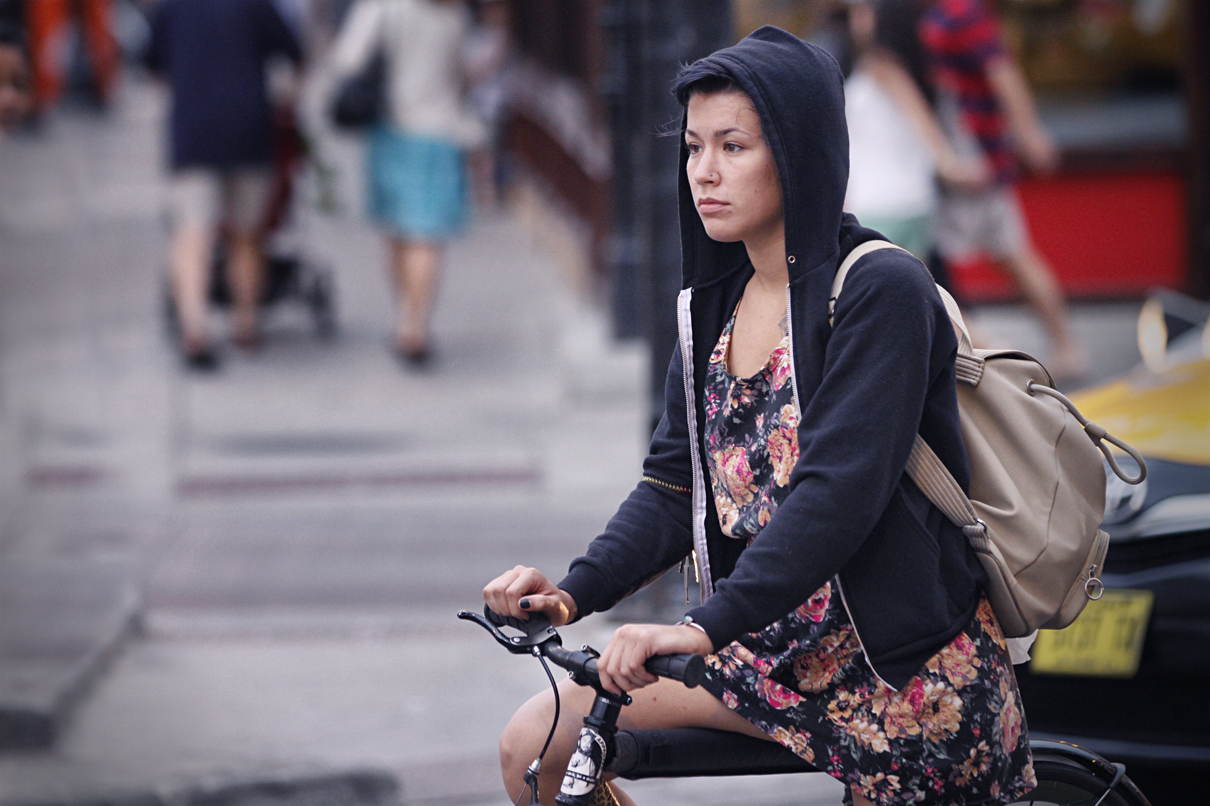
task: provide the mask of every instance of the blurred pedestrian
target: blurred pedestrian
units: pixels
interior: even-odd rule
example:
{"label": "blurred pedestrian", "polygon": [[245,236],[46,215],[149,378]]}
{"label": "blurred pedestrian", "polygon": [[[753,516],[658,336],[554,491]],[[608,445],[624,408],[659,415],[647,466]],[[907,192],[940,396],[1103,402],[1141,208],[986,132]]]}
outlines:
{"label": "blurred pedestrian", "polygon": [[18,127],[31,109],[31,86],[29,57],[23,32],[13,20],[0,18],[0,142],[4,135]]}
{"label": "blurred pedestrian", "polygon": [[514,52],[511,30],[512,22],[511,8],[507,0],[480,0],[476,4],[476,22],[467,41],[466,59],[469,82],[469,102],[487,128],[488,135],[484,144],[470,153],[469,163],[476,200],[479,206],[490,209],[499,203],[501,185],[499,148],[509,91],[509,64]]}
{"label": "blurred pedestrian", "polygon": [[299,65],[302,59],[299,43],[270,0],[163,0],[152,20],[152,37],[148,57],[149,67],[166,78],[172,93],[170,127],[172,179],[171,206],[173,219],[172,268],[173,293],[181,329],[181,345],[188,367],[209,370],[218,363],[207,333],[207,313],[212,264],[220,233],[227,278],[233,301],[233,339],[240,348],[251,349],[259,342],[258,309],[263,280],[262,225],[272,181],[272,110],[266,87],[266,61],[280,53]]}
{"label": "blurred pedestrian", "polygon": [[393,348],[401,361],[410,366],[424,366],[432,357],[430,327],[438,277],[446,243],[463,228],[469,211],[465,153],[485,142],[485,127],[465,103],[465,45],[471,20],[462,0],[359,0],[349,13],[333,52],[333,67],[338,79],[359,73],[378,53],[385,59],[387,117],[371,130],[367,151],[367,175],[370,217],[385,231],[398,309]]}
{"label": "blurred pedestrian", "polygon": [[946,262],[961,262],[982,251],[1014,280],[1043,323],[1052,345],[1047,365],[1055,377],[1070,379],[1086,372],[1087,358],[1071,333],[1065,299],[1048,263],[1032,244],[1014,186],[1019,170],[1018,157],[1034,172],[1047,175],[1057,168],[1060,154],[1038,119],[1032,95],[1021,69],[1007,49],[997,18],[982,0],[930,0],[920,22],[919,35],[929,57],[940,119],[959,151],[985,160],[993,183],[983,190],[947,189],[942,194],[936,231],[937,246]]}
{"label": "blurred pedestrian", "polygon": [[861,0],[849,4],[849,51],[853,57],[853,69],[845,84],[846,111],[850,146],[850,172],[844,209],[855,214],[864,223],[928,263],[933,250],[932,231],[938,202],[937,181],[952,187],[976,190],[987,184],[989,174],[979,161],[959,155],[946,136],[931,107],[932,88],[927,79],[923,52],[915,31],[920,14],[918,0]]}
{"label": "blurred pedestrian", "polygon": [[73,57],[73,32],[77,37],[87,64],[91,98],[100,108],[108,104],[116,84],[120,63],[120,52],[112,31],[112,0],[27,0],[26,17],[31,51],[35,107],[38,114],[42,114],[59,100],[66,86]]}

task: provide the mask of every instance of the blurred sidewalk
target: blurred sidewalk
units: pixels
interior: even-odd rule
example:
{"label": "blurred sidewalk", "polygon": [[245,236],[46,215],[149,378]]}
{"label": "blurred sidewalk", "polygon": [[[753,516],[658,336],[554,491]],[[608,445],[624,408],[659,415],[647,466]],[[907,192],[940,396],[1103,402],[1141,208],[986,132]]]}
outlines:
{"label": "blurred sidewalk", "polygon": [[[519,560],[562,568],[633,482],[643,445],[639,387],[645,369],[638,349],[611,347],[600,314],[582,303],[539,238],[532,197],[516,213],[485,216],[451,249],[436,324],[437,368],[420,374],[403,371],[387,349],[392,317],[379,236],[358,218],[360,161],[356,141],[324,141],[325,156],[337,164],[349,213],[336,219],[306,213],[295,240],[307,255],[335,270],[341,330],[331,343],[315,339],[305,311],[275,310],[267,322],[267,347],[251,357],[226,350],[224,368],[212,377],[184,373],[164,331],[161,309],[167,242],[162,216],[161,96],[133,81],[109,117],[63,113],[36,136],[8,141],[0,154],[0,728],[0,801],[81,802],[99,797],[195,799],[238,783],[310,781],[297,796],[347,787],[369,801],[388,795],[375,781],[396,780],[406,800],[499,792],[493,752],[503,717],[543,681],[527,663],[504,665],[484,637],[452,618],[459,606],[475,606],[484,581]],[[368,768],[374,776],[344,780],[340,775]]]}
{"label": "blurred sidewalk", "polygon": [[[64,113],[35,138],[17,138],[0,148],[0,748],[0,804],[502,803],[495,758],[498,731],[519,703],[546,684],[536,663],[505,656],[472,626],[454,621],[455,609],[476,606],[483,582],[519,561],[557,575],[597,531],[635,481],[643,451],[645,360],[637,347],[612,344],[602,312],[584,300],[579,278],[561,261],[557,221],[535,192],[522,190],[510,211],[482,216],[450,251],[436,319],[437,368],[424,374],[402,371],[387,349],[392,317],[379,236],[358,218],[360,162],[356,141],[325,135],[322,153],[337,168],[346,214],[331,219],[307,212],[295,236],[300,250],[334,269],[341,331],[333,342],[316,340],[305,311],[273,311],[264,349],[248,357],[226,350],[223,370],[212,376],[185,374],[164,332],[161,304],[168,238],[161,214],[160,123],[164,101],[148,86],[132,80],[109,117]],[[839,802],[839,786],[820,775],[807,778],[643,783],[632,786],[649,803],[721,804],[740,798],[771,804]],[[1075,320],[1103,377],[1133,364],[1133,304],[1078,307]],[[1016,307],[985,310],[980,325],[1029,350],[1037,328]],[[568,629],[567,644],[607,639],[608,622]]]}

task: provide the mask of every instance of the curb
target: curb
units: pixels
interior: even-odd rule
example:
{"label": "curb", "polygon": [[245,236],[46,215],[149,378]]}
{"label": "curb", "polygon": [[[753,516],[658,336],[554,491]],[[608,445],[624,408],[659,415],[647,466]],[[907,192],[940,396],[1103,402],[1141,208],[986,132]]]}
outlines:
{"label": "curb", "polygon": [[[126,640],[141,631],[142,597],[132,585],[125,585],[119,590],[111,607],[100,616],[102,627],[84,650],[71,657],[44,656],[21,645],[22,636],[17,636],[13,646],[0,647],[0,715],[0,751],[49,749],[54,744],[75,708],[124,647]],[[16,607],[15,619],[22,619],[21,607]]]}
{"label": "curb", "polygon": [[0,800],[0,806],[400,806],[400,787],[393,775],[377,770],[361,770],[341,773],[321,774],[290,779],[252,781],[193,787],[177,791],[121,793],[35,800]]}

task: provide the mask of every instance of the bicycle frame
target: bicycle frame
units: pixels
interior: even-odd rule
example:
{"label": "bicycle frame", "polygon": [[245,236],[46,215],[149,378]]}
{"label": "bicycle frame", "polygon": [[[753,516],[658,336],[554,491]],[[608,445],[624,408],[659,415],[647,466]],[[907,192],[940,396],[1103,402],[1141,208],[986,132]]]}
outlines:
{"label": "bicycle frame", "polygon": [[[501,616],[485,608],[485,616],[461,610],[457,617],[478,623],[511,653],[543,657],[568,670],[576,683],[593,688],[596,694],[555,801],[560,806],[591,806],[597,802],[595,794],[605,771],[627,779],[719,776],[819,772],[816,768],[780,744],[736,733],[702,728],[683,728],[663,730],[619,731],[616,723],[622,707],[631,703],[628,694],[619,697],[601,687],[596,669],[596,652],[586,645],[578,653],[562,647],[560,637],[543,614],[533,614],[528,621]],[[1053,801],[1101,805],[1114,793],[1114,804],[1150,806],[1146,798],[1126,775],[1124,767],[1076,745],[1060,741],[1030,740],[1036,770],[1061,764],[1078,770],[1083,779],[1081,791],[1092,796],[1090,800]],[[706,669],[702,656],[655,656],[646,665],[651,673],[683,681],[689,687],[697,686]],[[537,804],[537,778],[541,758],[531,765],[525,778],[531,787],[531,804]],[[505,625],[524,632],[519,636],[508,636],[499,629]],[[1045,782],[1039,772],[1039,792]]]}

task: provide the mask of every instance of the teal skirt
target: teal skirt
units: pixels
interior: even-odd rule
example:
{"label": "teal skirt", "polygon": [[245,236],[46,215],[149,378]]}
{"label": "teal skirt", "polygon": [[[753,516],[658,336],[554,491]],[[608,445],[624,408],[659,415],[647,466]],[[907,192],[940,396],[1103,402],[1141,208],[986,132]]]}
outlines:
{"label": "teal skirt", "polygon": [[454,144],[438,138],[402,133],[380,125],[371,132],[367,152],[367,180],[369,213],[372,219],[402,237],[415,240],[444,240],[458,233],[466,222],[468,211],[467,180],[464,155]]}

